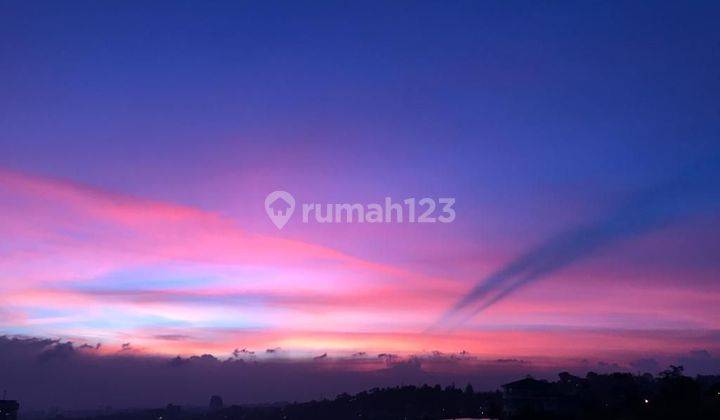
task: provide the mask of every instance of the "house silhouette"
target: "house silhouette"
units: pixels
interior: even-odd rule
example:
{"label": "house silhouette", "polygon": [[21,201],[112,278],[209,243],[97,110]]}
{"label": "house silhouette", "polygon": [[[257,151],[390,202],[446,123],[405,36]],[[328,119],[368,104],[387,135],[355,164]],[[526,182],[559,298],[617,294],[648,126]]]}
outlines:
{"label": "house silhouette", "polygon": [[1,399],[0,402],[0,419],[5,420],[13,420],[17,419],[17,413],[19,409],[19,402],[12,400]]}
{"label": "house silhouette", "polygon": [[519,415],[524,412],[542,413],[547,412],[556,412],[558,404],[559,397],[554,384],[544,380],[537,380],[531,377],[526,378],[502,385],[503,393],[504,412],[509,419]]}
{"label": "house silhouette", "polygon": [[268,207],[272,210],[274,216],[285,216],[288,210],[292,206],[288,202],[281,197],[277,197]]}

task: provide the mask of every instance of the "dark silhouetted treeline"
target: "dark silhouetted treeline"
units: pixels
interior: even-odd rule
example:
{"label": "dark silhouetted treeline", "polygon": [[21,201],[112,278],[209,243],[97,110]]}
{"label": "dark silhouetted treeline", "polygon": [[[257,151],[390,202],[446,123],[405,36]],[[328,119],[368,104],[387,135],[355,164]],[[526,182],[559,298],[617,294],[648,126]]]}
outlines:
{"label": "dark silhouetted treeline", "polygon": [[93,417],[83,417],[87,419],[118,420],[172,420],[195,419],[220,420],[322,420],[367,419],[387,420],[404,419],[435,419],[459,417],[499,417],[501,410],[501,392],[475,392],[470,384],[463,388],[424,385],[420,387],[408,386],[370,390],[354,395],[342,394],[331,400],[326,400],[264,406],[232,406],[200,412],[171,405],[164,409],[109,414]]}
{"label": "dark silhouetted treeline", "polygon": [[556,382],[527,378],[504,385],[502,392],[475,392],[470,384],[464,388],[433,386],[406,386],[371,390],[354,395],[342,394],[331,400],[259,406],[223,406],[221,398],[214,396],[208,409],[193,409],[170,405],[164,409],[119,412],[81,418],[109,420],[133,420],[137,419],[172,420],[196,419],[215,420],[324,420],[359,419],[389,420],[406,419],[411,420],[469,418],[535,419],[720,419],[720,376],[700,376],[693,378],[683,375],[682,367],[673,366],[656,377],[649,374],[637,375],[626,373],[600,374],[590,372],[584,378],[561,372]]}
{"label": "dark silhouetted treeline", "polygon": [[585,419],[589,420],[612,419],[720,419],[720,376],[699,376],[695,378],[684,376],[682,366],[672,366],[657,377],[648,374],[638,375],[627,373],[597,374],[590,371],[584,379],[565,372],[560,374],[558,381],[552,382],[535,380],[530,378],[503,385],[503,418],[514,419]]}

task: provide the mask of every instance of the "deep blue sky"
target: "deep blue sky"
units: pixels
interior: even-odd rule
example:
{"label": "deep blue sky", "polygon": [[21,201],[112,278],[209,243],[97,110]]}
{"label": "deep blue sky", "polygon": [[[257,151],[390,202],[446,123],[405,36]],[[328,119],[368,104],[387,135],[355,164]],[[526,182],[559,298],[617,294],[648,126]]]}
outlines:
{"label": "deep blue sky", "polygon": [[[0,105],[0,164],[103,184],[116,184],[119,172],[184,179],[168,166],[181,166],[193,175],[211,172],[239,164],[223,157],[235,152],[240,163],[252,166],[268,152],[297,147],[295,162],[343,167],[350,171],[373,167],[390,174],[400,164],[422,172],[428,183],[448,172],[459,190],[488,180],[499,189],[531,188],[539,184],[640,184],[717,148],[720,54],[717,5],[710,2],[607,5],[603,2],[573,4],[482,2],[366,3],[342,6],[335,4],[217,2],[148,4],[128,2],[4,2],[0,19],[2,98]],[[121,188],[141,188],[131,174]]]}

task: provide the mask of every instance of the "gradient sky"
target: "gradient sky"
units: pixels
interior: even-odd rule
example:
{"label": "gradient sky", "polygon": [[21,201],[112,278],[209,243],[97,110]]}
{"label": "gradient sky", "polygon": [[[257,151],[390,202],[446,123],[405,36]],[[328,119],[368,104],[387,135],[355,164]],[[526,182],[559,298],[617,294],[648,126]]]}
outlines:
{"label": "gradient sky", "polygon": [[[92,2],[2,2],[0,17],[0,333],[104,344],[102,352],[116,353],[125,342],[140,354],[229,356],[234,349],[276,349],[288,358],[392,352],[399,355],[466,352],[489,358],[630,360],[702,350],[720,353],[720,176],[720,8],[717,3],[582,4],[481,2],[363,2],[352,5],[261,2],[158,3]],[[368,203],[412,197],[456,197],[457,219],[451,224],[302,224],[296,216],[281,232],[266,218],[264,196],[278,189],[291,192],[298,202]],[[518,267],[523,284],[483,310],[446,322],[454,310],[478,304],[477,284]]]}

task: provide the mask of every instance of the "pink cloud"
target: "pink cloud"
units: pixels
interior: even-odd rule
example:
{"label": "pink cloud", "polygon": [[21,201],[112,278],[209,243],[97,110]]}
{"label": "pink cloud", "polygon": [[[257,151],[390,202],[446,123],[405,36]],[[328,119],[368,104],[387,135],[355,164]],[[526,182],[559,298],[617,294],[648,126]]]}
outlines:
{"label": "pink cloud", "polygon": [[[47,336],[101,341],[111,347],[131,341],[135,351],[167,354],[226,353],[237,347],[282,348],[289,354],[315,354],[319,350],[349,354],[356,351],[410,353],[437,350],[450,353],[465,350],[488,357],[576,357],[597,353],[598,348],[634,353],[662,349],[677,351],[716,346],[717,338],[710,333],[720,326],[711,316],[719,291],[706,288],[696,291],[667,281],[649,288],[641,282],[616,282],[618,271],[608,274],[604,256],[580,266],[569,267],[544,283],[529,287],[483,314],[461,331],[425,331],[469,287],[466,282],[417,273],[396,266],[368,261],[309,242],[248,233],[229,217],[195,208],[109,192],[69,182],[2,170],[0,174],[0,199],[3,205],[0,233],[5,240],[0,246],[0,302],[4,308],[0,315],[4,330]],[[513,257],[488,248],[462,253],[457,243],[436,260],[462,268],[464,279],[475,280]],[[141,268],[132,285],[114,284],[110,278],[119,273],[134,273]],[[152,275],[163,276],[192,279],[181,286],[164,284]],[[698,333],[682,335],[683,327]],[[625,275],[638,278],[631,269]]]}

